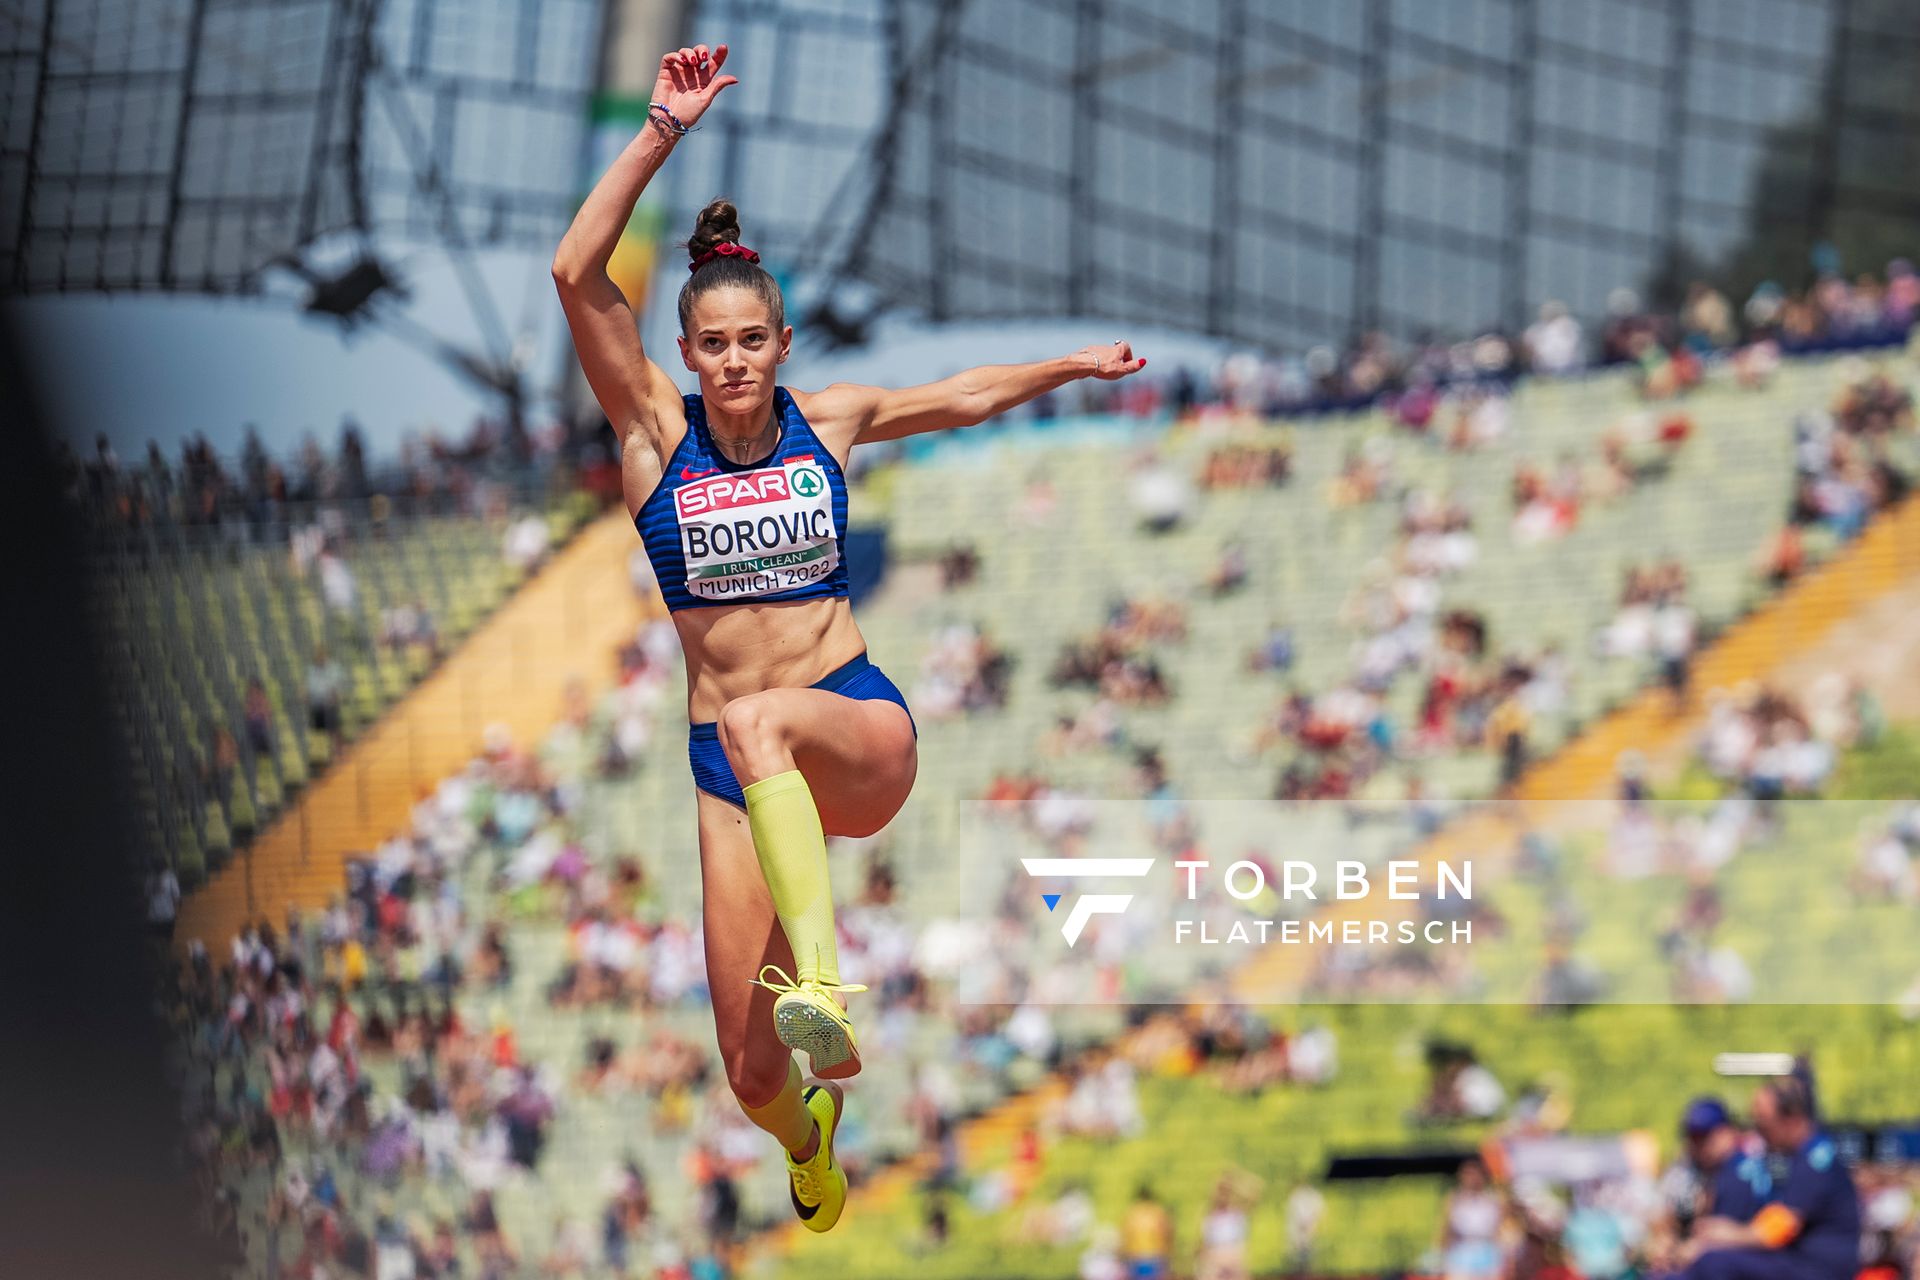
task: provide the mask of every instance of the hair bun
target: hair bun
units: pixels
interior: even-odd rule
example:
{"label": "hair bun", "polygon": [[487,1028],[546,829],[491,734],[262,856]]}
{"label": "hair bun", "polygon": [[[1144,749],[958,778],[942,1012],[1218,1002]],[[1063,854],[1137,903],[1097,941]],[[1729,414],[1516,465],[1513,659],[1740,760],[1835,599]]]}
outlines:
{"label": "hair bun", "polygon": [[694,230],[687,243],[690,260],[697,259],[721,243],[739,243],[741,234],[736,206],[722,197],[711,202],[697,215]]}

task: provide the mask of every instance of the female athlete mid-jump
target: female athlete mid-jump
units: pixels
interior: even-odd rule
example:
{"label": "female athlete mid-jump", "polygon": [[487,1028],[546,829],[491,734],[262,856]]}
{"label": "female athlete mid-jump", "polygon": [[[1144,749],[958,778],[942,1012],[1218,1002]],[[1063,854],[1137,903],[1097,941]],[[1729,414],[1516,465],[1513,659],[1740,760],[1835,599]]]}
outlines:
{"label": "female athlete mid-jump", "polygon": [[[689,245],[692,275],[679,292],[680,356],[699,388],[688,396],[642,350],[633,313],[605,269],[639,195],[677,143],[735,77],[719,75],[728,47],[699,45],[663,56],[647,123],[589,194],[557,251],[552,270],[584,372],[620,441],[624,493],[684,649],[688,671],[689,753],[697,800],[705,951],[717,1037],[730,1085],[746,1114],[786,1148],[794,1208],[810,1230],[827,1231],[841,1216],[847,1183],[831,1149],[844,1098],[837,1083],[861,1067],[852,1026],[836,995],[864,989],[840,982],[824,835],[868,836],[889,822],[907,798],[917,771],[916,729],[899,690],[868,658],[847,600],[845,461],[854,445],[978,423],[1079,377],[1120,378],[1145,366],[1123,342],[1037,363],[976,368],[934,383],[897,391],[843,383],[806,393],[776,383],[793,341],[777,284],[740,240],[735,207],[719,199],[700,212]],[[804,1087],[793,1049],[805,1050],[822,1085]]]}

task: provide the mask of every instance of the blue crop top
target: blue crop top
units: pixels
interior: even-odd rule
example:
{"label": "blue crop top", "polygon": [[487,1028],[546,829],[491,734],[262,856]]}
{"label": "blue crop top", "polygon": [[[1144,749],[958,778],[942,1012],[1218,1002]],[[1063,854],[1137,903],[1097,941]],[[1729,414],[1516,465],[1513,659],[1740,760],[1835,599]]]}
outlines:
{"label": "blue crop top", "polygon": [[772,452],[755,464],[732,463],[716,447],[707,425],[703,399],[697,394],[683,396],[689,428],[665,466],[662,478],[634,518],[668,610],[847,596],[848,592],[844,547],[848,508],[846,482],[839,464],[814,433],[785,387],[775,387],[779,432]]}

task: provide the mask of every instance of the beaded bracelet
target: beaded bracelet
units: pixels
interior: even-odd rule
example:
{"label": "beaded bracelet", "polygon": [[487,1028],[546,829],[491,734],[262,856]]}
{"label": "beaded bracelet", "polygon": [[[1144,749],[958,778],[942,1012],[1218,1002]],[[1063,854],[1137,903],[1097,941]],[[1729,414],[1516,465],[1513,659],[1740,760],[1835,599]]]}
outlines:
{"label": "beaded bracelet", "polygon": [[[659,121],[670,132],[678,138],[696,130],[699,126],[688,126],[682,123],[672,111],[660,102],[650,102],[649,107],[650,119]],[[661,116],[652,115],[656,110]]]}

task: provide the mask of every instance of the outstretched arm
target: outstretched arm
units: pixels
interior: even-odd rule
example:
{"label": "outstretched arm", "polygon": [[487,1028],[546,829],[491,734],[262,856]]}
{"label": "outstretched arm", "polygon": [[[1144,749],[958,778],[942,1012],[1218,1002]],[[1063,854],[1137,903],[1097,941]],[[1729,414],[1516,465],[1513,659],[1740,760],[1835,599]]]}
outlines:
{"label": "outstretched arm", "polygon": [[979,366],[938,381],[900,390],[837,383],[814,396],[810,416],[836,423],[850,445],[895,439],[927,432],[976,425],[1069,382],[1088,376],[1113,381],[1144,368],[1146,358],[1134,356],[1128,343],[1121,341],[1104,346],[1091,346],[1064,357],[1026,364]]}
{"label": "outstretched arm", "polygon": [[[584,372],[596,397],[623,444],[634,425],[652,433],[656,418],[653,405],[678,394],[671,379],[644,354],[631,307],[606,269],[639,196],[673,149],[678,137],[656,114],[629,144],[588,195],[559,246],[552,264],[552,273]],[[662,103],[684,124],[691,125],[735,78],[717,74],[727,58],[727,47],[701,45],[664,54],[651,101]]]}

